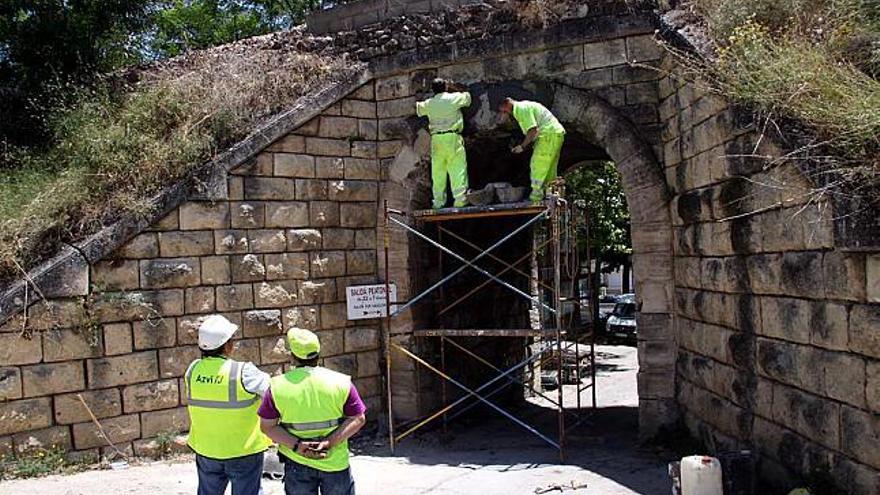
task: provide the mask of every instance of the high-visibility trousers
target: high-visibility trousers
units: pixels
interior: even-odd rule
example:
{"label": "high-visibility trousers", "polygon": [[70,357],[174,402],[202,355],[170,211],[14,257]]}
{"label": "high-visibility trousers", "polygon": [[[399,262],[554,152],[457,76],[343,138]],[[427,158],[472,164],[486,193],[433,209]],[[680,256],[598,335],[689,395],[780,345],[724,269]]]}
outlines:
{"label": "high-visibility trousers", "polygon": [[545,187],[547,183],[557,177],[558,163],[565,135],[563,134],[541,134],[536,140],[530,164],[531,188],[530,201],[535,202],[543,200],[545,195]]}
{"label": "high-visibility trousers", "polygon": [[450,180],[455,207],[466,207],[466,194],[468,187],[467,161],[463,138],[460,134],[451,132],[450,133],[434,134],[431,138],[431,168],[433,199],[433,209],[440,209],[446,204],[447,175]]}

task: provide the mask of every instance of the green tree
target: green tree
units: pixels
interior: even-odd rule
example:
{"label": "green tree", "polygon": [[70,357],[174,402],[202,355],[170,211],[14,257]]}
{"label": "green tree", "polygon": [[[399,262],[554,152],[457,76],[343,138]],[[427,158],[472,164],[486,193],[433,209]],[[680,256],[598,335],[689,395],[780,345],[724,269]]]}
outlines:
{"label": "green tree", "polygon": [[5,0],[0,3],[0,116],[0,144],[30,144],[39,142],[45,137],[43,120],[47,110],[65,97],[67,87],[89,82],[97,74],[109,71],[140,59],[139,37],[148,21],[149,0]]}

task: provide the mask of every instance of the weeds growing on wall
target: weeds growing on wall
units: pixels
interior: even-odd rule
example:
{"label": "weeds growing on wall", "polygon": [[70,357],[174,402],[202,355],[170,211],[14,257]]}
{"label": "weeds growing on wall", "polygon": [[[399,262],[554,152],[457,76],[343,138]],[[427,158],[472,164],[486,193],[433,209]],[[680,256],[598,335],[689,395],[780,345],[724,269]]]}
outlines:
{"label": "weeds growing on wall", "polygon": [[16,158],[21,168],[0,174],[0,279],[15,277],[57,251],[61,243],[79,240],[125,214],[147,214],[151,207],[150,198],[250,132],[261,120],[278,112],[304,94],[330,80],[342,68],[343,60],[329,60],[316,55],[245,50],[230,54],[205,53],[167,69],[146,73],[135,86],[121,89],[108,85],[80,93],[75,104],[51,117],[51,128],[55,135],[54,146],[42,152],[20,152]]}
{"label": "weeds growing on wall", "polygon": [[876,191],[880,182],[880,43],[880,2],[876,0],[690,0],[689,7],[704,21],[717,51],[715,59],[700,68],[723,94],[756,107],[766,115],[793,118],[807,125],[818,138],[816,145],[834,156],[822,156],[832,163],[834,172],[850,179],[857,179],[866,190]]}
{"label": "weeds growing on wall", "polygon": [[87,464],[79,462],[73,462],[67,458],[67,451],[57,445],[47,448],[34,448],[14,455],[0,456],[0,480],[30,478],[62,473],[67,474],[86,469]]}

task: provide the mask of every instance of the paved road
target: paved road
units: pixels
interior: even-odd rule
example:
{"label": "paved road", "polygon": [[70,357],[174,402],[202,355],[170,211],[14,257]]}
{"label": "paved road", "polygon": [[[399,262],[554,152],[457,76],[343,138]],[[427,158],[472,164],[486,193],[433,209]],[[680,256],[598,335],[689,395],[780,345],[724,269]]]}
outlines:
{"label": "paved road", "polygon": [[[602,346],[598,393],[600,410],[568,437],[570,455],[566,463],[560,463],[554,450],[548,448],[532,435],[504,420],[481,418],[453,424],[447,434],[437,431],[426,433],[404,442],[392,456],[382,444],[366,446],[367,453],[354,456],[353,465],[360,495],[534,494],[557,487],[547,493],[610,495],[665,495],[670,493],[664,472],[664,462],[652,452],[639,450],[636,442],[637,400],[635,391],[636,353],[634,348],[621,346]],[[0,495],[82,495],[104,493],[131,495],[164,494],[195,494],[196,480],[193,462],[158,462],[121,471],[93,471],[72,475],[0,483]],[[532,424],[544,431],[552,432],[556,420],[555,413],[533,402],[518,411]],[[279,481],[265,481],[266,495],[281,495],[283,491]]]}

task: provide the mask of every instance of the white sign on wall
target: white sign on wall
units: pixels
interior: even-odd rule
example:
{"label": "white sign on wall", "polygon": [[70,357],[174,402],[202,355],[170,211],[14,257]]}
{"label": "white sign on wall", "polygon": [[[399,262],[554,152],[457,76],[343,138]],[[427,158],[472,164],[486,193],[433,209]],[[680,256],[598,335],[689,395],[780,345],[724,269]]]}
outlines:
{"label": "white sign on wall", "polygon": [[[350,320],[367,319],[378,318],[386,316],[386,297],[385,292],[386,288],[384,284],[374,285],[350,286],[346,287],[347,317]],[[397,298],[397,293],[396,284],[390,284],[391,300],[396,302]],[[392,304],[391,309],[393,313],[396,309],[396,305]]]}

